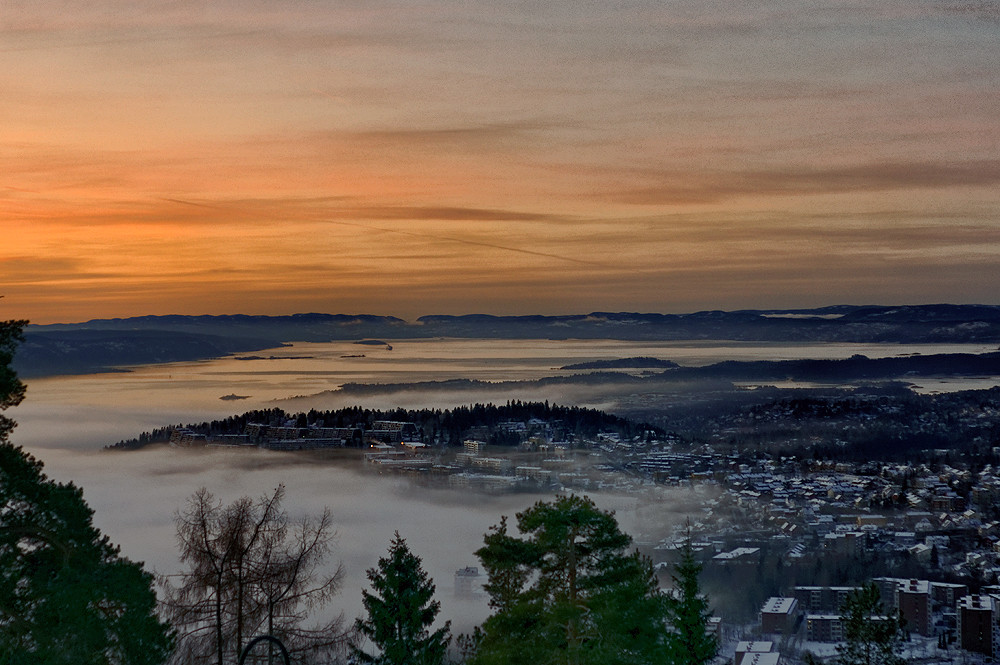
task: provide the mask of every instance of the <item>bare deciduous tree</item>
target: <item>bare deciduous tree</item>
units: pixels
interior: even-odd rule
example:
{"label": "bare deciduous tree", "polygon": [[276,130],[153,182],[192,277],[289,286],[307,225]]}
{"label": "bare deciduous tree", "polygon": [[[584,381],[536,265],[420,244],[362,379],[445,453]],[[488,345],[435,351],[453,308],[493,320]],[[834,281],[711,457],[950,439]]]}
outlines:
{"label": "bare deciduous tree", "polygon": [[188,568],[174,580],[162,579],[165,612],[179,633],[179,646],[174,660],[185,663],[235,663],[245,645],[256,635],[268,633],[282,640],[295,660],[302,661],[307,655],[338,650],[347,640],[341,616],[322,625],[309,627],[305,624],[312,612],[320,610],[338,589],[343,574],[339,566],[331,573],[323,570],[333,535],[332,523],[329,511],[293,524],[281,506],[285,487],[279,486],[272,494],[255,500],[245,496],[225,506],[204,488],[195,493],[175,519],[181,560]]}

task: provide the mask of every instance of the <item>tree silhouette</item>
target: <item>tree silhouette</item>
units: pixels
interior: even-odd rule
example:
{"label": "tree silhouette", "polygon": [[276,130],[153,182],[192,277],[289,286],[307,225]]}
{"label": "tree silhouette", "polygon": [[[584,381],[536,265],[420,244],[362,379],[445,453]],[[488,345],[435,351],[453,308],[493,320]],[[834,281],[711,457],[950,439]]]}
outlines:
{"label": "tree silhouette", "polygon": [[355,627],[359,634],[370,640],[380,651],[379,655],[370,655],[358,646],[352,649],[360,662],[378,665],[440,665],[444,662],[450,640],[450,621],[433,633],[429,630],[440,610],[440,602],[432,600],[435,586],[422,567],[420,558],[410,551],[404,539],[396,532],[388,551],[388,556],[379,559],[378,566],[367,571],[373,592],[363,591],[363,601],[368,617],[356,621]]}
{"label": "tree silhouette", "polygon": [[181,561],[188,567],[175,584],[168,579],[162,580],[166,610],[181,634],[175,660],[179,663],[224,663],[235,660],[252,637],[264,633],[277,637],[287,646],[292,657],[300,662],[319,651],[335,649],[346,640],[339,617],[325,625],[311,628],[304,625],[310,611],[325,604],[338,590],[342,574],[339,565],[332,574],[321,574],[333,533],[329,511],[293,525],[281,505],[285,493],[282,485],[270,494],[256,500],[245,496],[225,506],[203,487],[190,498],[186,509],[177,515],[176,524]]}
{"label": "tree silhouette", "polygon": [[489,578],[486,588],[494,614],[485,621],[472,661],[476,665],[558,663],[567,665],[664,663],[667,652],[666,607],[650,562],[636,552],[628,553],[632,538],[621,532],[612,513],[599,510],[588,497],[558,496],[552,503],[541,502],[517,515],[517,526],[523,537],[509,535],[505,519],[484,536],[484,546],[476,552]]}
{"label": "tree silhouette", "polygon": [[882,605],[878,586],[872,582],[850,593],[841,610],[841,618],[844,643],[837,646],[839,665],[901,665],[907,661],[901,654],[902,642],[902,619],[897,615],[893,616],[885,613]]}
{"label": "tree silhouette", "polygon": [[[118,548],[92,524],[93,511],[87,505],[78,486],[50,481],[42,472],[43,464],[7,440],[15,422],[0,414],[0,662],[5,664],[60,665],[154,665],[162,662],[169,654],[173,639],[169,627],[157,618],[152,578],[139,564],[122,557]],[[10,366],[24,321],[0,322],[0,411],[17,404],[24,397],[24,388]]]}
{"label": "tree silhouette", "polygon": [[706,630],[710,616],[707,600],[700,591],[699,576],[703,566],[695,559],[689,536],[681,550],[681,558],[675,566],[672,577],[674,585],[674,593],[667,598],[668,622],[671,628],[669,640],[670,648],[670,662],[674,665],[705,665],[717,655],[718,646],[715,636],[708,634]]}

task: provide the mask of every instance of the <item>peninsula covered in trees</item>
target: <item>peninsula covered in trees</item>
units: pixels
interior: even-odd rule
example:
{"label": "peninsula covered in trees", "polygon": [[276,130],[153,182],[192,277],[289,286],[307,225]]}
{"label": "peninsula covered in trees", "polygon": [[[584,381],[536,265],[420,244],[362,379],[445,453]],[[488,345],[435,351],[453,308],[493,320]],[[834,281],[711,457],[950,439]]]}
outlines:
{"label": "peninsula covered in trees", "polygon": [[589,367],[578,365],[559,368],[563,370],[589,369],[600,366],[602,370],[578,374],[545,377],[537,380],[503,381],[496,382],[462,378],[432,381],[389,383],[345,383],[336,389],[317,393],[362,396],[417,390],[426,391],[456,391],[463,390],[544,388],[562,386],[599,386],[628,387],[636,391],[653,393],[662,388],[683,388],[692,394],[706,390],[733,389],[740,383],[756,383],[797,382],[835,385],[857,382],[876,384],[916,381],[923,377],[967,377],[1000,376],[1000,352],[981,353],[951,353],[875,358],[857,354],[847,358],[744,361],[729,360],[702,366],[674,366],[667,369],[638,376],[612,369],[635,369],[617,361],[586,363]]}
{"label": "peninsula covered in trees", "polygon": [[306,429],[312,427],[372,429],[379,422],[405,422],[413,425],[421,438],[452,446],[460,446],[470,430],[479,430],[487,435],[488,443],[496,445],[515,445],[520,439],[505,434],[502,424],[513,422],[542,421],[555,430],[552,434],[557,438],[576,436],[594,437],[600,432],[612,431],[629,438],[648,431],[662,435],[663,429],[639,423],[595,409],[551,405],[547,403],[512,401],[504,405],[477,404],[449,409],[382,410],[353,407],[322,411],[314,409],[303,413],[289,413],[279,408],[250,411],[221,420],[184,425],[171,425],[140,434],[137,438],[118,442],[110,447],[114,449],[137,449],[150,444],[169,442],[173,430],[184,429],[209,438],[242,435],[251,423]]}

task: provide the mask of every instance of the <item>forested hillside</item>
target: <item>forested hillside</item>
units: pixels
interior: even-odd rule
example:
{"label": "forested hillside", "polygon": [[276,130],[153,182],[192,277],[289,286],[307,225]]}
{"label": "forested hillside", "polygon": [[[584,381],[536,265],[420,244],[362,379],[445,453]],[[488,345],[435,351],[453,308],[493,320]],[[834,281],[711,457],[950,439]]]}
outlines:
{"label": "forested hillside", "polygon": [[559,439],[574,437],[592,437],[601,432],[614,432],[623,437],[632,437],[651,430],[655,433],[662,433],[659,428],[638,423],[594,409],[558,406],[540,402],[511,401],[503,405],[477,404],[450,409],[392,410],[376,410],[357,407],[320,411],[315,409],[302,413],[290,413],[278,408],[250,411],[221,420],[183,425],[171,425],[140,434],[137,438],[120,442],[110,447],[118,449],[137,449],[149,444],[167,442],[172,430],[182,427],[210,437],[242,434],[249,423],[303,427],[360,427],[368,430],[377,421],[400,421],[413,423],[421,433],[424,440],[457,446],[474,430],[482,430],[476,434],[486,433],[490,444],[511,445],[518,443],[519,437],[508,435],[500,423],[528,423],[533,420],[540,421],[547,426],[552,437]]}

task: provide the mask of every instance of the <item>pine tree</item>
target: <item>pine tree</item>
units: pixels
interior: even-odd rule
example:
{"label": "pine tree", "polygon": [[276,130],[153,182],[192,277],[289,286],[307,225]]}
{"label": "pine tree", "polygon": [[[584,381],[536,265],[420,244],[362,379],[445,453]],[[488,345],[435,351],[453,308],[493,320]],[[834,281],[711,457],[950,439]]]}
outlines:
{"label": "pine tree", "polygon": [[517,526],[523,537],[510,536],[505,520],[485,534],[484,547],[476,552],[488,576],[487,590],[494,613],[483,625],[471,662],[477,665],[533,665],[540,663],[575,665],[663,663],[666,653],[665,605],[650,562],[636,552],[628,553],[632,538],[621,532],[612,513],[599,510],[589,498],[571,495],[557,497],[553,503],[541,502],[517,515]]}
{"label": "pine tree", "polygon": [[355,626],[359,634],[370,640],[381,652],[374,657],[356,645],[353,650],[359,662],[377,665],[440,665],[444,662],[450,640],[450,621],[434,632],[428,632],[440,610],[440,602],[431,600],[435,591],[435,586],[422,567],[421,559],[410,551],[404,539],[396,532],[386,557],[379,559],[378,566],[367,571],[373,592],[363,591],[363,603],[367,613],[367,618],[357,620]]}
{"label": "pine tree", "polygon": [[[168,656],[172,643],[171,630],[156,616],[156,598],[152,586],[153,577],[139,565],[123,557],[118,549],[93,524],[93,512],[84,500],[80,488],[48,479],[42,471],[42,463],[7,441],[14,422],[0,414],[0,663],[15,665],[158,665]],[[10,365],[24,322],[0,322],[0,411],[19,403],[25,390]]]}
{"label": "pine tree", "polygon": [[667,599],[668,619],[671,629],[669,640],[670,648],[670,664],[675,665],[704,665],[716,656],[718,648],[715,636],[708,634],[706,629],[710,615],[708,602],[700,590],[698,579],[703,566],[696,560],[688,537],[681,551],[681,558],[675,566],[672,577],[674,585],[674,594]]}

